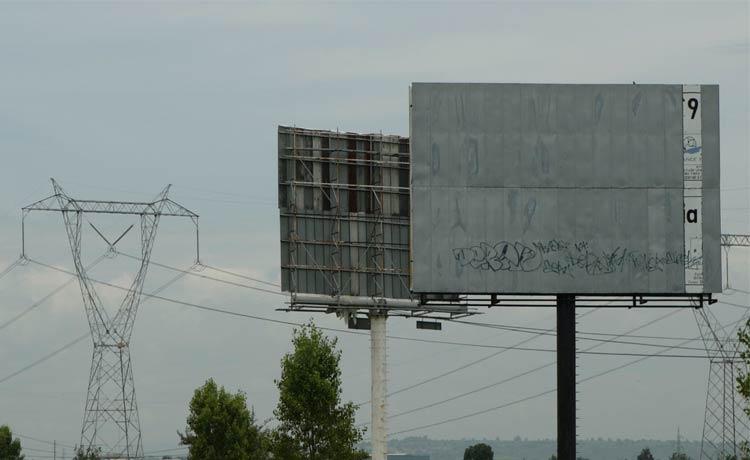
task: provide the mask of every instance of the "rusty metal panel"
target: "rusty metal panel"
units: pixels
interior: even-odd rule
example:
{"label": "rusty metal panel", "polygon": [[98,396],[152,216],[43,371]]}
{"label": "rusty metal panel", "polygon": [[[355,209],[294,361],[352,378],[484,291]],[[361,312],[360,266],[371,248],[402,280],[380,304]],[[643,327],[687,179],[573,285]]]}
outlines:
{"label": "rusty metal panel", "polygon": [[412,290],[421,293],[512,293],[535,294],[574,293],[651,294],[686,293],[686,267],[703,266],[702,292],[721,292],[718,150],[718,86],[701,86],[703,152],[702,219],[702,251],[686,252],[684,207],[686,162],[683,156],[683,85],[591,85],[414,83],[411,90],[410,136],[411,148],[411,174]]}
{"label": "rusty metal panel", "polygon": [[408,214],[409,192],[408,176],[409,160],[408,139],[404,137],[311,130],[280,126],[278,132],[279,190],[282,290],[295,293],[384,298],[409,298],[409,218]]}

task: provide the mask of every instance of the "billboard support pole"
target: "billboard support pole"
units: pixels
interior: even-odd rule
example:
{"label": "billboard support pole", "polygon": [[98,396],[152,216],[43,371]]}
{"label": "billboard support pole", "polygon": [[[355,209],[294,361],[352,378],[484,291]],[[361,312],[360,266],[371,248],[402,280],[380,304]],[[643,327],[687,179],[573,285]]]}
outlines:
{"label": "billboard support pole", "polygon": [[557,295],[557,431],[558,435],[557,444],[557,460],[576,460],[576,360],[575,337],[575,295]]}
{"label": "billboard support pole", "polygon": [[370,315],[371,335],[371,420],[372,460],[386,460],[387,456],[386,404],[386,325],[387,315],[374,313]]}

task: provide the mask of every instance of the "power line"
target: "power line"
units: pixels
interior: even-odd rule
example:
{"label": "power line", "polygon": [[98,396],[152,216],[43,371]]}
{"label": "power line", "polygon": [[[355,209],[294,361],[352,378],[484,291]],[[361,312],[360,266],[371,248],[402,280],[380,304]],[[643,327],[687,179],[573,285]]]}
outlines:
{"label": "power line", "polygon": [[[37,301],[32,304],[24,310],[0,325],[0,330],[2,330],[20,319],[30,312],[35,309],[75,281],[78,278],[72,278]],[[90,270],[103,260],[107,255],[101,255],[85,268],[86,270]]]}
{"label": "power line", "polygon": [[54,450],[50,449],[39,449],[28,447],[22,446],[22,452],[28,451],[35,452],[49,453],[52,454]]}
{"label": "power line", "polygon": [[[443,319],[447,321],[462,324],[519,332],[536,333],[540,333],[553,336],[556,335],[553,330],[538,328],[492,323],[488,323],[455,319]],[[635,338],[659,340],[690,340],[694,341],[700,339],[687,337],[645,335],[629,334],[620,334],[586,331],[577,331],[577,335],[603,336]],[[725,301],[716,299],[718,304],[733,306],[744,309],[750,309],[750,306]],[[649,346],[649,344],[637,343],[632,343],[620,341],[616,341],[612,343],[619,343]],[[750,294],[750,292],[737,289],[733,289],[743,293]],[[688,347],[680,347],[687,349],[703,350],[703,349]],[[577,337],[583,340],[591,340],[591,339],[583,337]],[[731,296],[730,293],[725,295]]]}
{"label": "power line", "polygon": [[[291,326],[302,326],[305,324],[289,321],[279,320],[261,316],[242,313],[224,309],[166,297],[154,294],[144,293],[144,296],[193,308],[241,317]],[[521,351],[548,352],[556,352],[552,349],[521,347],[517,344],[512,346],[489,345],[460,342],[445,341],[397,336],[387,336],[391,339],[427,343],[432,343],[473,347],[500,349],[502,351],[514,350]],[[369,335],[364,333],[344,329],[321,327],[318,329],[359,335]],[[93,282],[106,286],[122,290],[127,290],[127,288],[111,283],[91,278],[88,278]],[[65,273],[71,273],[66,270],[31,259],[32,263]],[[626,353],[595,352],[594,354],[625,356],[640,356],[644,354],[632,353]],[[668,357],[697,358],[705,358],[704,356],[686,355],[671,355]],[[183,270],[178,270],[185,274],[190,274],[190,272]],[[524,343],[537,337],[533,337],[522,342]]]}
{"label": "power line", "polygon": [[[495,352],[460,366],[420,381],[410,385],[388,393],[387,396],[388,397],[413,389],[440,379],[480,363],[513,349],[512,347],[520,346],[542,336],[539,334],[523,340],[517,343],[510,348]],[[371,403],[369,400],[356,405],[359,407]],[[597,310],[596,308],[582,315],[583,317]],[[544,332],[552,331],[554,329],[546,329]]]}
{"label": "power line", "polygon": [[66,344],[54,351],[24,367],[0,379],[0,384],[1,384],[8,380],[48,360],[62,352],[70,348],[90,336],[90,332],[88,332],[83,335],[78,337],[72,341]]}
{"label": "power line", "polygon": [[[92,333],[88,332],[39,359],[24,367],[0,379],[0,384],[26,371],[27,371],[48,360],[62,352],[70,348],[91,335]],[[159,293],[184,276],[184,272],[176,276],[155,290],[151,293]],[[151,295],[143,293],[147,297]]]}
{"label": "power line", "polygon": [[[495,324],[491,325],[484,323],[468,322],[448,319],[447,321],[457,322],[463,324],[489,328],[529,334],[538,334],[554,337],[558,336],[556,332],[549,332],[535,328],[526,328]],[[576,337],[580,340],[602,342],[620,344],[663,348],[663,344],[628,341],[616,340],[609,340],[586,337]],[[699,351],[705,351],[705,348],[689,347],[679,347],[677,349]],[[631,337],[626,334],[625,335],[607,334],[601,334],[613,337]],[[701,340],[701,337],[690,338],[691,341]],[[685,340],[684,337],[678,340]]]}
{"label": "power line", "polygon": [[[304,323],[300,323],[289,321],[275,319],[261,316],[242,313],[215,307],[208,306],[191,302],[174,299],[154,294],[143,293],[144,296],[184,306],[233,316],[259,320],[283,325],[297,327],[304,326]],[[53,270],[65,273],[72,274],[70,271],[41,262],[29,258],[30,262]],[[369,336],[369,334],[351,330],[323,327],[318,328],[322,330],[332,331],[346,333],[356,335],[365,335]],[[92,282],[117,289],[122,290],[127,290],[127,288],[111,283],[90,278]],[[190,273],[185,270],[181,270],[185,275]],[[389,336],[391,338],[397,338],[399,337]]]}
{"label": "power line", "polygon": [[[192,271],[183,269],[152,261],[150,261],[150,264],[174,271],[180,272],[204,279],[206,279],[225,284],[273,294],[278,295],[287,296],[289,295],[279,291],[274,291],[267,289],[257,287],[213,277]],[[118,251],[116,253],[135,260],[142,260],[141,258]],[[244,277],[254,281],[272,285],[274,284],[248,277]]]}
{"label": "power line", "polygon": [[[555,352],[551,349],[529,348],[523,348],[519,346],[537,337],[537,336],[525,340],[513,346],[497,346],[444,341],[396,336],[387,336],[392,339],[451,345],[486,347],[500,349],[500,351],[486,357],[430,379],[396,391],[390,394],[396,394],[432,381],[458,371],[501,353],[511,350],[545,352]],[[154,294],[144,293],[144,296],[197,309],[219,313],[296,327],[303,326],[303,324],[290,321],[278,320],[261,316],[247,314],[170,298]],[[319,327],[323,330],[358,335],[367,335],[367,334],[345,329]],[[72,273],[66,270],[31,259],[28,260],[32,263],[65,273]],[[591,354],[598,354],[620,356],[645,356],[641,353],[616,353],[595,352]],[[127,288],[110,283],[90,278],[92,282],[122,290],[127,290]],[[704,356],[686,355],[675,355],[664,356],[674,358],[705,358]],[[190,274],[188,270],[180,270],[181,274]]]}
{"label": "power line", "polygon": [[4,270],[0,271],[0,279],[1,279],[9,273],[15,268],[22,262],[22,259],[18,259],[13,262],[7,267]]}
{"label": "power line", "polygon": [[[299,326],[302,324],[286,321],[276,320],[269,318],[235,312],[177,300],[155,295],[159,291],[186,274],[190,274],[189,270],[179,270],[180,274],[161,288],[150,294],[143,294],[145,296],[200,309],[265,321],[294,326]],[[696,339],[688,339],[677,345],[666,347],[661,351],[651,354],[619,353],[605,353],[609,355],[640,356],[640,358],[629,363],[595,375],[580,381],[584,382],[636,363],[646,359],[659,356],[664,357],[671,356],[662,354],[668,350],[677,348],[684,344]],[[89,335],[81,337],[26,367],[0,380],[1,383],[33,367],[63,351]],[[506,407],[556,391],[552,390],[476,413],[447,420],[437,424],[447,423],[501,408]],[[394,336],[390,338],[433,343],[438,343],[465,346],[477,345],[485,347],[485,345],[411,338]],[[523,349],[517,346],[509,347],[489,346],[503,349],[501,351],[460,367],[441,375],[447,375],[466,368],[476,363],[511,349]],[[396,394],[435,380],[441,377],[437,376],[419,383],[399,390],[391,394]],[[676,310],[664,316],[651,321],[630,331],[632,332],[662,319],[680,310]],[[33,263],[66,273],[71,273],[65,270],[33,260],[29,260]],[[359,335],[367,335],[354,331],[331,328],[320,328],[329,331],[352,333]],[[128,289],[114,284],[91,279],[92,281],[120,289]],[[409,430],[405,430],[392,434],[400,434],[407,431],[413,431],[428,427],[424,426]],[[519,343],[518,345],[537,338],[543,334],[536,334],[535,336]],[[689,357],[694,358],[699,356],[683,355],[670,355],[676,357]],[[596,346],[615,341],[612,339],[602,341]],[[538,369],[533,369],[518,376],[526,375]],[[554,350],[532,349],[536,351],[554,351]],[[442,402],[432,403],[431,407]],[[414,412],[420,409],[416,409],[409,412]],[[592,310],[586,314],[596,311]],[[454,397],[449,399],[458,399]]]}
{"label": "power line", "polygon": [[61,443],[57,441],[53,441],[45,440],[25,435],[15,432],[13,432],[13,435],[24,439],[28,439],[34,441],[54,446],[55,444],[59,445],[63,447],[71,448],[75,448],[73,446]]}
{"label": "power line", "polygon": [[[551,366],[556,362],[551,362],[516,375],[509,377],[498,382],[483,386],[473,390],[459,394],[449,398],[395,414],[389,418],[395,418],[430,408],[491,388],[517,379]],[[646,323],[621,334],[623,336],[653,324],[666,318],[680,311],[675,309],[674,311]],[[665,357],[670,355],[664,355],[663,350],[657,354],[648,355],[646,354],[641,355],[644,359],[652,357]],[[699,339],[700,341],[701,337],[684,339],[683,343],[688,343]],[[666,349],[684,348],[677,344]],[[588,350],[604,345],[602,343],[589,347]],[[585,352],[577,352],[580,354],[585,354]]]}
{"label": "power line", "polygon": [[[416,431],[462,420],[505,408],[544,396],[556,392],[556,389],[550,389],[545,391],[523,398],[499,405],[459,416],[420,426],[389,433],[389,437],[404,433]],[[583,383],[638,363],[655,356],[662,352],[655,352],[654,354],[645,356],[588,377],[581,380],[577,383]],[[671,349],[671,347],[667,347],[664,351]],[[677,345],[681,345],[689,341],[686,341]],[[735,324],[741,322],[741,320],[734,323]]]}
{"label": "power line", "polygon": [[455,417],[430,424],[420,426],[391,433],[389,433],[389,436],[393,436],[404,433],[410,432],[454,422],[480,415],[497,410],[505,408],[531,400],[535,399],[548,394],[555,393],[557,389],[550,389],[537,394],[496,406],[479,411]]}
{"label": "power line", "polygon": [[[583,331],[576,331],[577,335],[588,335],[597,336],[634,338],[660,340],[672,340],[676,341],[683,340],[693,340],[689,337],[669,336],[641,335],[642,334],[620,334],[599,332]],[[504,330],[518,330],[518,332],[544,332],[548,331],[547,329],[526,327],[508,325],[493,323],[487,323],[475,322],[452,319],[447,319],[447,321],[475,326],[492,328]]]}
{"label": "power line", "polygon": [[[265,292],[284,295],[279,292],[264,289],[224,280],[193,272],[191,269],[185,270],[179,268],[156,262],[151,262],[155,265],[174,271],[218,282]],[[556,334],[550,329],[546,330],[535,328],[526,328],[519,326],[491,325],[473,322],[456,320],[450,320],[458,323],[489,327],[527,333],[539,331],[537,334],[555,336]],[[441,343],[453,345],[503,349],[510,347],[506,347],[455,342],[436,341],[424,339],[397,337],[397,339],[426,342],[429,343]],[[617,343],[644,346],[660,347],[662,345],[645,343],[621,341],[615,341],[612,343]],[[0,330],[21,317],[37,305],[30,308],[8,322],[4,324],[0,325]],[[522,351],[551,351],[551,350],[527,348],[520,348],[515,346],[510,348]],[[225,272],[233,275],[247,278],[255,281],[259,281],[254,278],[248,277],[230,272],[222,269],[212,268],[218,271]],[[139,258],[125,253],[119,252],[117,253],[136,260],[140,260]],[[688,350],[703,351],[703,348],[686,347],[682,348]],[[92,266],[99,262],[105,256],[101,256]],[[581,338],[584,340],[599,340],[601,339]],[[47,296],[54,295],[56,291]],[[341,331],[339,328],[334,330]]]}
{"label": "power line", "polygon": [[[555,349],[509,346],[450,341],[435,340],[398,336],[387,336],[390,338],[399,340],[429,343],[435,343],[468,347],[507,350],[538,352],[546,352],[555,353]],[[577,351],[578,354],[604,355],[607,356],[641,356],[645,353],[604,352],[599,352]],[[614,340],[590,339],[600,343],[600,345],[605,343],[624,344],[631,344],[641,346],[647,346],[660,348],[664,348],[666,345],[640,343],[636,342],[623,342]],[[660,355],[664,357],[689,358],[708,358],[704,355],[673,355]],[[704,348],[686,347],[673,347],[678,349],[704,351]],[[550,335],[554,336],[556,334],[545,334],[537,333],[536,336],[546,335]],[[692,341],[701,340],[701,337],[689,339]]]}
{"label": "power line", "polygon": [[[151,261],[152,264],[170,270],[179,272],[225,284],[286,296],[287,294],[276,291],[267,290],[253,286],[233,282],[205,275],[182,269],[162,263]],[[515,326],[475,322],[452,319],[444,319],[447,321],[484,327],[490,327],[500,329],[504,329],[517,332],[539,332],[543,335],[557,336],[554,330],[519,326]],[[262,280],[227,270],[200,263],[201,266],[223,273],[257,282],[272,286],[279,287],[278,284]],[[676,340],[684,340],[684,338],[676,337],[642,336],[616,335],[619,337],[631,337]],[[616,341],[615,343],[646,346],[662,346],[657,344],[640,343],[636,342]],[[595,335],[612,336],[616,334],[598,333],[592,333],[581,331],[578,335]],[[139,257],[119,251],[115,251],[119,254],[132,259],[140,261]],[[702,351],[705,349],[692,347],[681,347],[685,349],[698,351]],[[728,303],[726,304],[745,308],[749,308],[738,304]],[[471,344],[465,344],[459,343],[458,346],[476,346]],[[581,337],[582,340],[598,340],[589,338]]]}
{"label": "power line", "polygon": [[[445,341],[397,336],[388,336],[389,338],[399,340],[471,347],[499,349],[503,351],[513,350],[520,351],[549,352],[556,352],[552,349],[520,347],[520,345],[543,335],[539,333],[533,337],[512,346],[489,345],[461,342]],[[290,321],[278,320],[271,318],[237,312],[233,311],[160,296],[155,293],[143,293],[144,296],[199,309],[236,316],[265,321],[291,326],[303,326],[303,324]],[[582,351],[581,354],[590,354],[616,356],[643,356],[643,353],[588,352]],[[29,259],[32,263],[65,273],[72,273],[66,270],[31,259]],[[127,290],[127,288],[107,282],[90,278],[93,282],[121,290]],[[319,329],[361,335],[368,335],[359,332],[343,329],[322,327]],[[689,355],[664,355],[664,357],[681,358],[705,358],[705,356]],[[188,274],[196,275],[188,270],[174,269],[183,275]],[[660,346],[656,344],[632,343],[637,345],[652,346]],[[600,341],[607,343],[618,343],[609,339]],[[702,349],[684,347],[682,348],[703,351]],[[395,394],[405,390],[398,390]],[[544,332],[549,332],[553,329],[549,329]]]}
{"label": "power line", "polygon": [[[397,413],[388,418],[395,418],[433,407],[467,396],[501,385],[552,366],[557,362],[553,361],[546,364],[542,365],[521,373],[487,385],[435,402],[409,410]],[[680,310],[675,310],[631,329],[623,333],[623,335],[642,329],[676,314]],[[585,350],[576,352],[580,354],[593,354],[590,350],[604,345],[608,342],[604,340],[604,343],[600,343],[593,345]],[[659,356],[665,357],[669,355],[660,354]],[[688,339],[692,341],[696,339]]]}
{"label": "power line", "polygon": [[245,275],[234,272],[228,270],[205,264],[202,264],[203,266],[212,270],[231,275],[237,277],[269,285],[271,286],[280,287],[280,284],[265,281]]}
{"label": "power line", "polygon": [[[501,351],[490,355],[434,377],[391,393],[391,395],[409,390],[451,374],[506,351],[513,349],[517,350],[540,351],[554,352],[555,350],[523,348],[518,346],[542,335],[537,333],[535,336],[510,347],[505,347],[489,345],[471,344],[459,342],[439,341],[406,337],[390,336],[390,338],[403,340],[466,346],[474,346],[500,348]],[[178,300],[155,295],[156,291],[150,294],[144,294],[145,296],[200,309],[226,314],[282,324],[290,326],[302,326],[298,323],[284,321],[236,312]],[[688,358],[705,358],[705,356],[685,355],[664,355],[663,350],[657,354],[627,353],[580,352],[586,354],[596,354],[626,356],[655,357],[653,356]],[[680,310],[676,310],[628,332],[632,332],[655,322],[675,313]],[[320,328],[332,331],[350,333],[360,335],[367,335],[359,332],[332,328]],[[31,262],[59,271],[70,273],[65,270],[33,260]],[[92,279],[92,281],[120,289],[127,289],[120,286]],[[181,273],[174,280],[191,273],[187,270],[177,270]],[[614,342],[614,338],[600,341],[604,343]],[[681,345],[675,345],[665,349],[675,349]],[[686,343],[696,339],[687,339]],[[585,314],[593,312],[593,310]]]}

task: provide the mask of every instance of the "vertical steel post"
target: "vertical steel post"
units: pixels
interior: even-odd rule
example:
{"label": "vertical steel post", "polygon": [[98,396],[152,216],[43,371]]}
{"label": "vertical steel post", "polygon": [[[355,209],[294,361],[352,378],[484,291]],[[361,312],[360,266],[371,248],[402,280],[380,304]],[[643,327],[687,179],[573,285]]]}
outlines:
{"label": "vertical steel post", "polygon": [[576,361],[575,338],[575,295],[557,295],[557,431],[558,435],[557,442],[557,460],[576,460]]}
{"label": "vertical steel post", "polygon": [[386,404],[386,315],[374,313],[370,315],[371,338],[371,420],[372,460],[387,460]]}

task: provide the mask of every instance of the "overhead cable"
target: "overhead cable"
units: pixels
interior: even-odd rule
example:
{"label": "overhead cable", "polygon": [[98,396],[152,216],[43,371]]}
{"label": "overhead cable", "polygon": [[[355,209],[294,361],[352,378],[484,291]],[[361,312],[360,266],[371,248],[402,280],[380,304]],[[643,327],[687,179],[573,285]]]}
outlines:
{"label": "overhead cable", "polygon": [[[25,372],[50,359],[80,342],[92,334],[89,332],[77,338],[26,366],[0,379],[0,384],[1,384],[10,379]],[[161,292],[169,286],[184,276],[184,272],[183,274],[179,274],[152,292],[152,294]],[[150,294],[142,294],[148,297]]]}
{"label": "overhead cable", "polygon": [[[20,319],[35,309],[68,286],[76,280],[77,276],[71,272],[74,277],[70,279],[37,301],[33,303],[28,307],[8,320],[0,324],[0,330],[2,330]],[[103,260],[107,255],[101,255],[86,267],[86,270],[90,270]]]}
{"label": "overhead cable", "polygon": [[[430,408],[467,396],[501,385],[552,366],[556,364],[556,360],[542,365],[493,383],[485,385],[475,389],[435,402],[419,407],[398,413],[388,418],[395,418]],[[680,310],[673,311],[635,327],[623,333],[623,335],[642,329],[676,314]],[[590,352],[595,348],[605,345],[607,341],[601,343],[595,344],[585,350],[576,352],[579,354],[598,354],[595,352]],[[662,358],[670,355],[659,354]],[[699,358],[706,358],[705,354]],[[676,346],[669,348],[672,349],[678,347]],[[637,356],[644,356],[642,353]]]}
{"label": "overhead cable", "polygon": [[[428,424],[397,431],[389,434],[391,436],[416,431],[462,420],[498,410],[512,406],[550,394],[555,393],[557,389],[550,389],[545,391],[506,403],[495,406],[478,411],[473,412]],[[656,352],[650,355],[646,355],[630,362],[611,368],[580,380],[578,383],[583,383],[595,379],[624,368],[633,365],[660,354],[662,352]],[[663,351],[668,351],[671,347],[666,347]],[[686,341],[677,345],[681,345],[689,341]]]}
{"label": "overhead cable", "polygon": [[[191,271],[186,271],[183,269],[152,261],[150,261],[150,264],[174,271],[183,272],[192,276],[210,280],[225,284],[277,295],[288,296],[289,294],[280,291],[276,291],[226,280]],[[254,281],[274,286],[278,286],[277,285],[257,279],[236,274],[233,275],[241,277]],[[141,260],[141,258],[118,251],[116,253],[135,260]],[[215,268],[202,264],[199,265],[213,269]],[[227,272],[224,270],[216,270],[221,271]]]}

